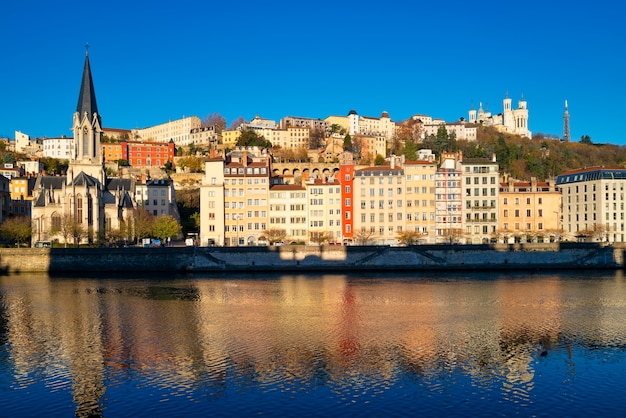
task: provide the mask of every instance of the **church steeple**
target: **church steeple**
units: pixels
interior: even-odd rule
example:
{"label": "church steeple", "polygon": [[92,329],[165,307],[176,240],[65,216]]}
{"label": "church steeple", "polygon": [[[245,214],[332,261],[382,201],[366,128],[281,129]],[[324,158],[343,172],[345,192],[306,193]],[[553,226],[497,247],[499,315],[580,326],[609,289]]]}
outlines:
{"label": "church steeple", "polygon": [[86,46],[86,50],[85,61],[81,85],[76,112],[80,115],[81,119],[86,114],[89,119],[93,118],[94,113],[98,114],[99,117],[96,100],[92,77],[89,60],[88,50],[88,46]]}
{"label": "church steeple", "polygon": [[[88,49],[86,53],[81,85],[77,107],[73,119],[74,145],[74,151],[70,162],[77,166],[82,163],[80,170],[96,178],[100,178],[100,170],[102,163],[102,152],[101,148],[102,126],[101,116],[98,112],[89,60]],[[93,172],[89,167],[92,166]]]}

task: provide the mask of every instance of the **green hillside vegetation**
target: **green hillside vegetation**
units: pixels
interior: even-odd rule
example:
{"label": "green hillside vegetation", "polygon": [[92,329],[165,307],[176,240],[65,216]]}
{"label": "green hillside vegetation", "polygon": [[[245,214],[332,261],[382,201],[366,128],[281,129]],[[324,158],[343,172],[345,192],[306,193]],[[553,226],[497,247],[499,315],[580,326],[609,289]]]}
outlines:
{"label": "green hillside vegetation", "polygon": [[612,144],[594,144],[588,136],[583,136],[580,142],[571,142],[567,143],[541,134],[534,135],[532,139],[524,138],[517,135],[502,133],[491,127],[479,127],[476,142],[456,140],[440,132],[424,140],[420,147],[431,148],[438,157],[441,151],[462,151],[464,158],[484,157],[489,159],[495,153],[500,169],[500,173],[507,173],[515,178],[529,180],[532,176],[542,180],[548,179],[568,170],[594,166],[617,167],[622,168],[626,166],[626,147]]}

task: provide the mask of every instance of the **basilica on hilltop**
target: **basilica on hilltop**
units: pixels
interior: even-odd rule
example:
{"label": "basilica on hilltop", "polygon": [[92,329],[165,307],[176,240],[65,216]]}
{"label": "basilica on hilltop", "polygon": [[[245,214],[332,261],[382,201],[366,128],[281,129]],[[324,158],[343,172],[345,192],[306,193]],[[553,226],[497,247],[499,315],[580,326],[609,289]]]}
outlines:
{"label": "basilica on hilltop", "polygon": [[[101,117],[98,111],[87,49],[77,107],[73,117],[74,148],[71,155],[67,174],[58,176],[44,175],[39,176],[35,184],[32,214],[33,241],[66,241],[74,242],[78,236],[79,243],[93,243],[104,237],[107,231],[121,228],[124,223],[132,218],[132,212],[136,205],[134,198],[134,180],[129,178],[107,178],[102,152],[102,128]],[[76,224],[81,232],[72,237],[66,236],[61,232],[68,223]]]}
{"label": "basilica on hilltop", "polygon": [[479,105],[478,111],[473,108],[469,111],[469,123],[475,123],[482,124],[486,126],[493,126],[500,131],[517,134],[531,139],[532,135],[528,128],[528,112],[527,103],[524,99],[523,94],[520,101],[518,101],[518,109],[512,109],[512,102],[507,93],[503,102],[503,112],[495,115],[491,114],[488,109],[483,109],[482,101]]}

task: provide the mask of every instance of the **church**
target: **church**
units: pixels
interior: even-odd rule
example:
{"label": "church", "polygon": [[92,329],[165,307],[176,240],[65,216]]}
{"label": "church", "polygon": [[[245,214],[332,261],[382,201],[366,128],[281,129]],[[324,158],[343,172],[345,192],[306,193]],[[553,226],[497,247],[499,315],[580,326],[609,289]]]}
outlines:
{"label": "church", "polygon": [[528,127],[528,112],[527,103],[524,99],[523,94],[521,99],[518,103],[517,109],[512,109],[512,101],[507,92],[503,104],[503,112],[495,115],[491,114],[488,109],[484,110],[481,101],[478,111],[473,107],[469,112],[469,122],[482,124],[486,126],[493,126],[500,131],[516,134],[524,137],[531,138],[532,134]]}
{"label": "church", "polygon": [[107,178],[104,163],[101,142],[103,132],[101,118],[98,111],[89,58],[87,49],[77,107],[73,117],[74,146],[66,175],[56,176],[43,175],[38,177],[35,184],[32,212],[32,221],[33,241],[54,241],[84,244],[102,243],[108,232],[121,229],[133,220],[133,210],[137,206],[134,200],[135,184],[133,179]]}

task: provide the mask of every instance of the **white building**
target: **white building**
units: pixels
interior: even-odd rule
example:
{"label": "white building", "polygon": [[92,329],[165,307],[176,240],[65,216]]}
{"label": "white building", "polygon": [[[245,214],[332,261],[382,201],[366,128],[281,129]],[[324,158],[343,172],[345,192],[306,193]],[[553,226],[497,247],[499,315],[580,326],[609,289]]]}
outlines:
{"label": "white building", "polygon": [[43,171],[44,165],[40,161],[36,160],[21,160],[17,161],[17,165],[23,169],[26,175],[31,175],[35,176],[39,174]]}
{"label": "white building", "polygon": [[30,144],[30,136],[26,134],[19,131],[15,131],[15,151],[18,152],[25,152],[26,148],[28,148]]}
{"label": "white building", "polygon": [[136,182],[135,187],[135,200],[138,206],[142,206],[147,211],[154,216],[169,215],[180,222],[180,217],[176,203],[176,196],[173,181],[169,179],[157,179],[153,180],[149,179],[144,182]]}
{"label": "white building", "polygon": [[528,138],[532,138],[532,134],[528,127],[528,112],[527,103],[522,96],[517,109],[512,109],[512,102],[507,93],[503,102],[503,113],[493,115],[487,109],[483,110],[482,101],[477,112],[473,107],[469,112],[469,123],[475,123],[482,124],[486,126],[493,126],[501,131],[520,135]]}
{"label": "white building", "polygon": [[43,157],[58,159],[64,159],[69,160],[73,154],[74,144],[74,139],[63,136],[58,138],[45,138],[42,140],[43,144]]}
{"label": "white building", "polygon": [[307,211],[307,197],[306,188],[302,186],[293,184],[275,184],[270,187],[269,198],[270,209],[268,229],[283,230],[286,234],[284,242],[289,243],[308,242]]}
{"label": "white building", "polygon": [[341,209],[341,186],[340,182],[332,177],[327,178],[311,178],[305,184],[308,197],[308,230],[309,234],[308,241],[313,244],[316,244],[320,237],[328,237],[328,243],[342,242]]}
{"label": "white building", "polygon": [[626,169],[620,168],[598,167],[590,167],[581,169],[567,171],[559,175],[556,182],[557,188],[562,192],[562,230],[566,239],[592,241],[625,242],[626,232],[625,209]]}

